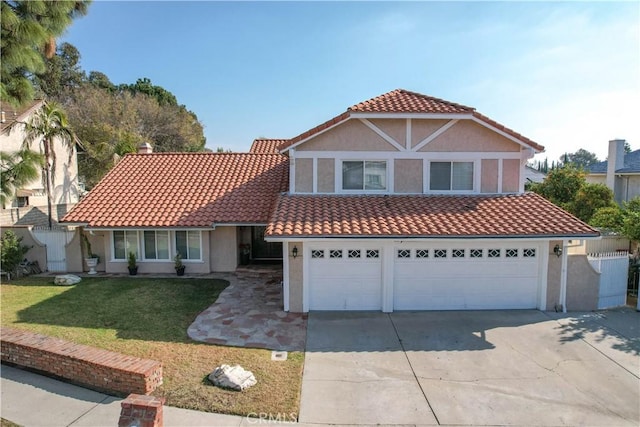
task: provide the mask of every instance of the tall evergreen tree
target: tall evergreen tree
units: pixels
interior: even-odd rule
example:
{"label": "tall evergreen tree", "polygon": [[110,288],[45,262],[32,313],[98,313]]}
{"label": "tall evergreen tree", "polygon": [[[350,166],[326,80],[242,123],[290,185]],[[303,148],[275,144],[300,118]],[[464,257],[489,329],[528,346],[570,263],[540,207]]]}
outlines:
{"label": "tall evergreen tree", "polygon": [[90,0],[70,1],[20,0],[3,0],[0,7],[1,23],[0,46],[0,100],[18,106],[32,99],[35,91],[29,77],[35,73],[41,73],[45,71],[45,57],[51,58],[55,53],[55,39],[60,36],[71,23],[74,18],[86,14]]}

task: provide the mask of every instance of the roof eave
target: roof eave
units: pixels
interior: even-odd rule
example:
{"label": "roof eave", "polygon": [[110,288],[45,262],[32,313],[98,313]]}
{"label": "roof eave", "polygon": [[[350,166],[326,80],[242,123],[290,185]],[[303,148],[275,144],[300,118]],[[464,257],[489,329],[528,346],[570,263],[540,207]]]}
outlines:
{"label": "roof eave", "polygon": [[498,235],[459,235],[455,236],[449,235],[352,235],[297,235],[275,236],[265,236],[265,240],[268,241],[299,239],[370,239],[415,240],[419,239],[428,240],[432,239],[459,240],[466,239],[470,240],[491,239],[522,239],[545,240],[568,239],[597,239],[601,237],[600,233],[594,234],[588,234],[582,233],[570,234],[561,234],[532,235],[520,234]]}

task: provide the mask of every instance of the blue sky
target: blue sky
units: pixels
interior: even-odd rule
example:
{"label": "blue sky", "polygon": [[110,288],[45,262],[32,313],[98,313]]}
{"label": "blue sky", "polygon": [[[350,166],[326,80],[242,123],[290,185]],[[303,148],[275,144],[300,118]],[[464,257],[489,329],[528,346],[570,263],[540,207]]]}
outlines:
{"label": "blue sky", "polygon": [[204,125],[208,148],[223,147],[245,152],[255,137],[291,138],[345,111],[348,106],[400,87],[475,107],[478,111],[547,147],[546,153],[536,158],[557,159],[563,153],[585,148],[605,159],[608,139],[626,138],[634,149],[640,149],[640,2],[599,3],[493,2],[176,2],[163,1],[111,2],[97,0],[90,6],[88,15],[74,22],[62,40],[74,44],[82,54],[81,66],[87,71],[96,70],[107,74],[113,83],[132,83],[144,76],[175,94],[179,102],[197,114]]}

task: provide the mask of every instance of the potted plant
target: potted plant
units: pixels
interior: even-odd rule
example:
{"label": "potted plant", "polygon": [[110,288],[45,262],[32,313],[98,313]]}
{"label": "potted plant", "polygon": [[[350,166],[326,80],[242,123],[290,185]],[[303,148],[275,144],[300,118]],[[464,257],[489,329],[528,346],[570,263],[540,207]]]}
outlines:
{"label": "potted plant", "polygon": [[240,264],[243,265],[248,265],[250,261],[250,251],[251,247],[250,244],[244,243],[239,245],[240,251]]}
{"label": "potted plant", "polygon": [[136,263],[136,256],[134,252],[130,251],[128,255],[128,266],[129,274],[132,275],[137,275],[138,267]]}
{"label": "potted plant", "polygon": [[83,233],[82,235],[87,251],[87,257],[85,258],[85,262],[89,270],[88,274],[91,275],[97,274],[96,267],[99,262],[99,256],[92,252],[91,244],[86,234]]}
{"label": "potted plant", "polygon": [[182,261],[182,257],[180,253],[178,253],[174,258],[175,265],[175,269],[178,276],[184,276],[185,270],[185,266]]}

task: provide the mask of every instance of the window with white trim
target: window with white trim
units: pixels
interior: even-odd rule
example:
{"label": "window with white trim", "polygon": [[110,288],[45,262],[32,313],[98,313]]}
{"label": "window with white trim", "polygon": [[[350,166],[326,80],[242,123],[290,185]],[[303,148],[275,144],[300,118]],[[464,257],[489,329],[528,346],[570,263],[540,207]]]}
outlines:
{"label": "window with white trim", "polygon": [[429,256],[429,250],[427,249],[417,249],[416,252],[416,258],[428,258]]}
{"label": "window with white trim", "polygon": [[117,231],[113,231],[113,257],[117,260],[127,260],[129,252],[133,252],[139,260],[140,257],[138,239],[138,231],[122,230]]}
{"label": "window with white trim", "polygon": [[531,258],[536,256],[536,249],[534,248],[528,248],[523,250],[523,257],[526,257]]}
{"label": "window with white trim", "polygon": [[488,252],[488,257],[491,258],[499,258],[501,255],[501,249],[489,249]]}
{"label": "window with white trim", "polygon": [[429,187],[431,191],[472,191],[474,187],[474,166],[473,162],[446,162],[434,161],[430,163],[430,170]]}
{"label": "window with white trim", "polygon": [[342,190],[387,190],[387,161],[342,161]]}
{"label": "window with white trim", "polygon": [[311,254],[312,256],[312,258],[324,258],[325,254],[324,250],[312,250]]}
{"label": "window with white trim", "polygon": [[155,230],[157,231],[149,230],[143,231],[144,259],[151,260],[170,260],[169,239],[169,232],[167,231]]}
{"label": "window with white trim", "polygon": [[361,251],[358,249],[351,249],[353,250],[348,250],[348,258],[360,258],[361,256]]}
{"label": "window with white trim", "polygon": [[186,230],[184,231],[176,231],[175,236],[176,252],[180,254],[184,260],[201,260],[201,231]]}
{"label": "window with white trim", "polygon": [[452,252],[452,258],[464,258],[465,256],[465,250],[463,249],[453,249]]}
{"label": "window with white trim", "polygon": [[330,258],[342,258],[343,254],[343,251],[341,250],[337,250],[333,249],[335,250],[330,250],[329,255]]}
{"label": "window with white trim", "polygon": [[446,258],[447,256],[447,250],[445,249],[435,249],[434,252],[434,258]]}
{"label": "window with white trim", "polygon": [[366,250],[366,257],[369,258],[379,258],[379,250],[375,249],[371,250]]}
{"label": "window with white trim", "polygon": [[397,251],[397,258],[410,258],[411,254],[411,251],[406,249],[400,249],[398,250]]}
{"label": "window with white trim", "polygon": [[470,257],[473,258],[482,258],[483,256],[483,249],[471,249],[470,252]]}
{"label": "window with white trim", "polygon": [[506,249],[505,252],[505,257],[508,258],[513,258],[518,257],[518,249]]}

